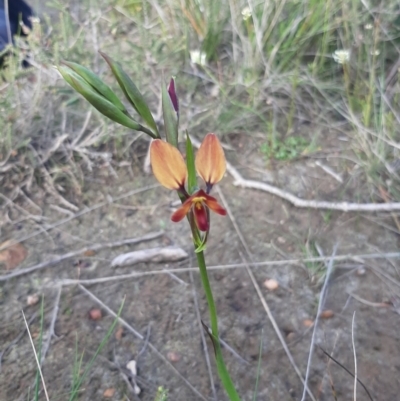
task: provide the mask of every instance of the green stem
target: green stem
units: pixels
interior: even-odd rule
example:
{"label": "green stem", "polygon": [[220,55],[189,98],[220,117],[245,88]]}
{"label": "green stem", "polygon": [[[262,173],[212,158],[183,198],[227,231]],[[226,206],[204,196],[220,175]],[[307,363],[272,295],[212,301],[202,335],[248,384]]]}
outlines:
{"label": "green stem", "polygon": [[207,272],[205,260],[203,251],[196,253],[201,279],[208,305],[210,317],[212,334],[216,357],[217,370],[222,383],[231,401],[241,401],[226,367],[223,359],[219,337],[217,314],[216,308]]}

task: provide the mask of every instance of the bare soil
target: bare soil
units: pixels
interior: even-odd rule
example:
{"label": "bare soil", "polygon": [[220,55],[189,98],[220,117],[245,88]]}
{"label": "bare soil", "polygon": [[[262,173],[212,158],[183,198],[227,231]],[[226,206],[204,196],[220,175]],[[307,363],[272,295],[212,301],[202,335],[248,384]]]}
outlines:
{"label": "bare soil", "polygon": [[[398,250],[398,235],[381,225],[394,226],[391,217],[297,209],[276,197],[260,192],[236,188],[228,175],[219,186],[252,255],[247,255],[229,217],[212,216],[212,227],[206,254],[208,266],[221,266],[248,262],[257,282],[296,363],[304,378],[309,354],[312,328],[306,326],[308,318],[314,322],[326,266],[322,263],[284,263],[277,266],[253,266],[254,262],[281,261],[318,255],[305,250],[316,244],[328,256],[338,243],[337,255],[353,255],[336,263],[328,287],[324,309],[333,311],[333,316],[319,321],[314,341],[353,373],[352,322],[354,316],[354,336],[358,376],[376,401],[397,400],[400,387],[399,284],[399,262],[392,258],[368,259],[356,256],[369,253],[383,254]],[[31,219],[3,226],[1,241],[12,238],[17,240],[37,232],[23,243],[30,252],[20,269],[86,246],[140,236],[162,229],[166,232],[161,238],[134,246],[106,248],[92,255],[86,254],[28,274],[1,282],[0,293],[0,351],[12,344],[3,356],[0,375],[0,400],[32,400],[32,388],[36,371],[33,353],[26,333],[14,343],[25,329],[21,314],[22,308],[30,322],[30,330],[38,347],[40,327],[40,303],[27,307],[27,296],[37,293],[44,296],[44,342],[52,318],[59,280],[70,278],[83,280],[196,265],[186,221],[176,224],[169,221],[175,195],[160,187],[155,188],[112,202],[119,196],[154,183],[154,178],[143,174],[139,165],[132,165],[132,170],[121,168],[116,179],[106,167],[89,177],[81,199],[75,199],[81,210],[106,202],[105,206],[99,207],[52,229],[47,228],[66,217],[49,206],[57,201],[37,193],[31,197],[43,210],[43,221],[34,223]],[[207,337],[207,350],[203,348],[198,312],[205,323],[209,323],[207,308],[197,271],[168,274],[156,274],[84,286],[116,313],[125,297],[122,318],[153,345],[172,364],[176,371],[143,341],[124,328],[122,338],[113,335],[92,368],[79,396],[79,400],[101,400],[106,389],[115,389],[113,400],[154,400],[158,386],[168,389],[170,401],[213,399],[213,392],[205,356],[210,357],[215,390],[219,401],[227,399],[216,376],[212,347]],[[241,267],[210,270],[210,278],[217,305],[222,338],[241,358],[224,349],[229,369],[243,400],[252,400],[261,345],[261,365],[257,400],[301,400],[303,386],[284,350],[259,299],[246,269]],[[77,285],[63,286],[53,337],[43,365],[43,371],[51,401],[68,399],[75,357],[84,351],[83,360],[86,364],[104,337],[114,318],[103,309],[103,318],[97,322],[88,318],[89,310],[100,307]],[[225,138],[236,151],[227,152],[227,157],[245,176],[265,180],[305,198],[338,200],[341,185],[309,159],[280,164],[268,169],[254,141],[237,136]],[[311,363],[309,386],[317,400],[353,400],[354,380],[344,369],[330,361],[317,346]],[[190,253],[190,259],[176,264],[150,263],[114,269],[109,266],[112,258],[124,252],[169,244],[179,245]],[[115,364],[125,365],[131,359],[137,360],[139,370],[137,382],[142,391],[138,397],[132,394]],[[268,277],[279,281],[279,289],[269,292],[262,284]],[[358,384],[357,401],[368,400],[366,392]],[[203,396],[197,394],[177,375],[176,370]],[[32,206],[21,201],[20,207],[37,214]],[[367,302],[360,302],[349,294],[354,294]]]}

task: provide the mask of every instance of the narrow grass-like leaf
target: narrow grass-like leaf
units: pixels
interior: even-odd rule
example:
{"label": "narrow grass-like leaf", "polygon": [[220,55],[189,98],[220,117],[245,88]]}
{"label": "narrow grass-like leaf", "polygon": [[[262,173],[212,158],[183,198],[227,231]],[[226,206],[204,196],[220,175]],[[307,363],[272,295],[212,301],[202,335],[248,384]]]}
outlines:
{"label": "narrow grass-like leaf", "polygon": [[153,133],[155,138],[160,138],[157,126],[155,122],[151,112],[143,96],[138,89],[134,83],[124,70],[120,64],[104,53],[99,52],[109,65],[120,86],[126,97],[138,113],[141,116]]}
{"label": "narrow grass-like leaf", "polygon": [[258,389],[259,380],[261,368],[262,349],[263,347],[263,330],[261,333],[261,337],[259,354],[258,365],[257,370],[255,387],[254,391],[253,400],[251,401],[256,401],[257,397],[257,393]]}
{"label": "narrow grass-like leaf", "polygon": [[61,63],[70,68],[80,76],[85,81],[92,86],[93,89],[108,100],[124,113],[127,114],[127,110],[115,93],[111,89],[111,88],[102,81],[98,76],[88,69],[76,63],[65,61]]}
{"label": "narrow grass-like leaf", "polygon": [[166,135],[166,140],[171,144],[177,148],[178,142],[178,117],[166,87],[163,83],[162,85],[162,104],[164,123]]}

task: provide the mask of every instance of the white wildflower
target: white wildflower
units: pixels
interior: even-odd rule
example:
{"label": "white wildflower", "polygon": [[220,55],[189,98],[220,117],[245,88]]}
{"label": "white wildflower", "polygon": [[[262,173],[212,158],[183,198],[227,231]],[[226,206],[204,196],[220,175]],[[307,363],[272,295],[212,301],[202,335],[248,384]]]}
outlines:
{"label": "white wildflower", "polygon": [[373,28],[373,24],[369,23],[370,24],[366,24],[364,27],[365,30],[372,30]]}
{"label": "white wildflower", "polygon": [[380,50],[378,49],[374,49],[376,50],[371,50],[370,53],[372,56],[379,56],[380,52]]}
{"label": "white wildflower", "polygon": [[206,54],[203,52],[199,50],[194,50],[190,51],[190,57],[191,61],[193,64],[197,64],[203,66],[207,65],[206,64]]}
{"label": "white wildflower", "polygon": [[336,62],[339,64],[345,64],[349,62],[350,58],[350,50],[341,49],[337,49],[332,55],[333,58],[335,62]]}
{"label": "white wildflower", "polygon": [[244,21],[247,21],[250,17],[251,19],[252,13],[250,7],[246,6],[248,7],[243,8],[243,10],[241,12],[242,16]]}

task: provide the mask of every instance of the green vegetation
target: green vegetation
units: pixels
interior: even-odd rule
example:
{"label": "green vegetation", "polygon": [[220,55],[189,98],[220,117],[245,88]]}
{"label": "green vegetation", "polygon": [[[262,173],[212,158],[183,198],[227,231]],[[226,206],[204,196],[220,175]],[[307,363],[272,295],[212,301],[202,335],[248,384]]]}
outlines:
{"label": "green vegetation", "polygon": [[262,144],[260,148],[261,152],[269,159],[273,158],[277,160],[282,160],[282,161],[295,159],[305,154],[309,144],[307,140],[302,137],[293,136],[289,136],[282,141],[276,140],[271,143],[272,144],[266,143]]}
{"label": "green vegetation", "polygon": [[[76,93],[59,80],[51,66],[65,59],[75,61],[95,71],[117,90],[110,74],[101,63],[98,50],[102,50],[121,63],[135,82],[140,82],[144,96],[156,118],[162,71],[166,81],[172,74],[177,76],[178,91],[186,96],[192,107],[190,114],[181,116],[182,121],[187,121],[192,132],[218,131],[224,133],[241,131],[251,135],[255,132],[266,135],[260,145],[263,155],[280,160],[291,160],[301,155],[314,140],[323,144],[327,137],[343,132],[349,137],[350,145],[347,149],[353,159],[373,182],[398,159],[399,120],[399,102],[396,65],[400,44],[397,38],[400,29],[398,4],[394,1],[377,1],[369,9],[366,3],[350,0],[338,2],[329,1],[252,2],[252,9],[243,1],[216,2],[209,0],[188,1],[164,0],[160,2],[119,0],[81,3],[81,16],[86,16],[80,25],[69,13],[69,6],[55,0],[50,5],[58,11],[55,20],[44,16],[42,26],[36,26],[29,40],[33,62],[30,70],[25,71],[18,67],[24,51],[17,51],[2,74],[1,82],[0,151],[2,164],[13,164],[12,172],[19,173],[20,161],[41,182],[36,169],[44,166],[55,184],[67,184],[76,192],[83,183],[85,170],[113,157],[128,158],[133,137],[127,130],[111,123],[95,112],[85,128],[97,131],[87,140],[75,141],[71,131],[80,131],[91,108]],[[60,133],[68,133],[68,137],[56,149],[52,148],[60,137]],[[297,131],[303,122],[310,124],[309,134]],[[197,49],[197,64],[190,63],[190,56]],[[269,138],[272,123],[274,139]],[[52,27],[49,35],[46,24]]]}
{"label": "green vegetation", "polygon": [[[378,185],[395,199],[399,193],[396,166],[399,160],[400,120],[399,61],[400,49],[400,6],[395,0],[358,1],[354,0],[226,1],[204,0],[118,0],[80,1],[79,14],[70,14],[71,5],[59,0],[52,0],[49,5],[54,12],[52,17],[42,15],[42,25],[36,24],[27,44],[21,42],[0,73],[0,192],[13,192],[13,201],[19,196],[16,188],[30,191],[32,185],[50,188],[64,198],[81,197],[88,173],[103,165],[114,169],[116,161],[136,161],[146,155],[143,135],[113,123],[101,115],[64,82],[53,67],[65,60],[76,62],[95,72],[122,99],[121,91],[98,52],[103,51],[120,64],[137,84],[152,114],[147,113],[147,123],[155,132],[162,127],[160,89],[171,76],[175,76],[180,97],[185,104],[185,114],[180,115],[181,125],[194,134],[203,135],[209,131],[224,134],[227,143],[231,133],[240,133],[257,142],[257,148],[265,158],[266,169],[271,159],[290,162],[323,149],[325,154],[342,152],[344,171],[350,175],[349,182],[357,181],[357,201],[364,201],[366,187],[372,192]],[[71,400],[75,399],[93,360],[79,377],[82,362],[77,353]],[[322,280],[325,269],[323,263],[308,263],[307,268],[317,283]],[[313,243],[304,248],[305,255],[319,255]],[[22,69],[21,63],[29,52],[30,69]],[[167,400],[166,390],[159,389],[156,400]],[[135,101],[124,106],[135,116]],[[345,136],[346,146],[339,147],[339,138]],[[329,224],[331,213],[326,212],[323,219]],[[381,177],[390,174],[391,186]],[[36,399],[39,386],[37,376]]]}

